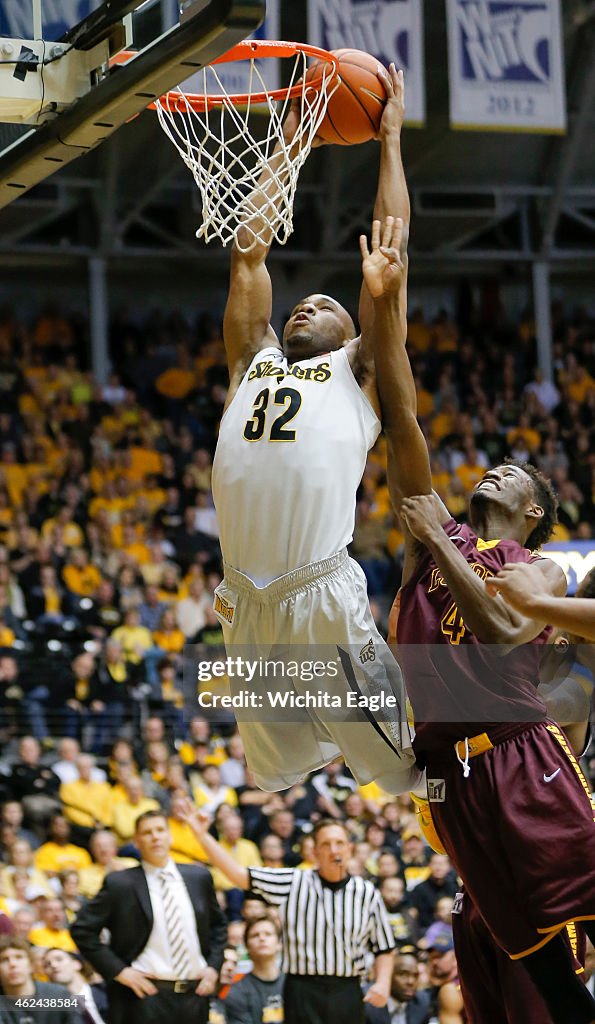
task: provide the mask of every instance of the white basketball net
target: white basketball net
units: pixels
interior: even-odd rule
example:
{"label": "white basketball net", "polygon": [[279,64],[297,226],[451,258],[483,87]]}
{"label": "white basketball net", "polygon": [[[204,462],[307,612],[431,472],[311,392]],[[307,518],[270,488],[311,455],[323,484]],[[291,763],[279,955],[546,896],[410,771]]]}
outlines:
{"label": "white basketball net", "polygon": [[[248,93],[267,92],[266,106],[249,102],[244,109],[237,107],[228,96],[215,66],[208,66],[202,70],[205,110],[198,112],[187,103],[181,111],[164,96],[156,102],[159,123],[192,173],[202,198],[202,224],[195,234],[207,242],[218,236],[224,246],[235,239],[239,226],[244,225],[250,229],[252,239],[245,252],[258,241],[268,246],[273,238],[283,245],[293,231],[293,202],[300,170],[310,151],[314,137],[324,117],[330,97],[338,83],[331,64],[326,65],[316,89],[306,86],[307,54],[298,51],[288,89],[302,81],[298,99],[303,113],[291,144],[284,142],[282,124],[293,100],[276,101],[269,96],[266,84],[254,58],[250,60]],[[251,113],[254,129],[263,129],[267,106],[269,119],[262,139],[254,137],[250,123]],[[267,166],[271,170],[266,192],[258,188],[259,179]],[[209,109],[205,98],[212,93],[221,94],[220,105]],[[186,99],[179,88],[175,95]],[[259,205],[255,206],[254,197],[257,192]],[[279,151],[271,163],[276,146]]]}

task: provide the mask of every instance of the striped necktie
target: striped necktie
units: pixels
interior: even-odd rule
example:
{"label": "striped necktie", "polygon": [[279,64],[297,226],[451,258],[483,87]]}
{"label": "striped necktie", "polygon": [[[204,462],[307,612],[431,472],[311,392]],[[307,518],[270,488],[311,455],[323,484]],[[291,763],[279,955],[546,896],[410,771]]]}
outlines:
{"label": "striped necktie", "polygon": [[170,948],[172,966],[175,976],[175,980],[190,980],[190,965],[186,949],[182,920],[179,909],[176,902],[174,890],[172,883],[173,879],[166,869],[159,873],[159,879],[161,887],[162,901],[166,923],[167,935]]}

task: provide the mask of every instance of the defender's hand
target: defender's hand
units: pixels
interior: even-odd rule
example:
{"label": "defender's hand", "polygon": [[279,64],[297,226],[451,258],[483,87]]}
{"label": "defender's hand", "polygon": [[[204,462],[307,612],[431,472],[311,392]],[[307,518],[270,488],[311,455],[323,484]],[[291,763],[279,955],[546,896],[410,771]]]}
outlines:
{"label": "defender's hand", "polygon": [[490,595],[494,596],[499,593],[512,608],[530,617],[535,600],[543,590],[544,581],[542,572],[531,564],[507,563],[495,576],[486,580],[486,589]]}
{"label": "defender's hand", "polygon": [[427,546],[438,536],[443,535],[442,524],[444,513],[442,504],[434,494],[406,497],[401,504],[400,513],[402,518],[410,533],[423,544]]}
{"label": "defender's hand", "polygon": [[360,235],[360,249],[362,256],[362,273],[369,292],[373,299],[380,298],[384,295],[397,292],[401,285],[404,270],[404,266],[400,253],[403,230],[403,222],[400,218],[396,220],[392,217],[387,217],[383,230],[382,244],[380,238],[382,225],[380,220],[373,221],[371,239],[371,253],[368,248],[366,235]]}

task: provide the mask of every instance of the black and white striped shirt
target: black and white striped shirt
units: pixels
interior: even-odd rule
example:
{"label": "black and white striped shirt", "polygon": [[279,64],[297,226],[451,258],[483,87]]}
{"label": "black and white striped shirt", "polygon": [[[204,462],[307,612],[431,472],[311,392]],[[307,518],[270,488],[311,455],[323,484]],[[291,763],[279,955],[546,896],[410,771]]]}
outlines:
{"label": "black and white striped shirt", "polygon": [[350,876],[341,886],[334,887],[324,884],[315,870],[250,868],[250,888],[279,909],[283,925],[283,972],[296,975],[322,975],[338,977],[360,977],[364,974],[366,954],[371,952],[375,955],[392,950],[395,946],[393,932],[380,894],[372,883],[359,877]]}

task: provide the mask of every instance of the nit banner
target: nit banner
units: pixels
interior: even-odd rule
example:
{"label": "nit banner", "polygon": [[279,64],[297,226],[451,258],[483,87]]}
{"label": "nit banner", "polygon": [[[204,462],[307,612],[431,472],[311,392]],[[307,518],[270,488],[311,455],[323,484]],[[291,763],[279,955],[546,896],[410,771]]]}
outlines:
{"label": "nit banner", "polygon": [[420,0],[321,0],[309,0],[308,15],[308,42],[328,49],[355,48],[372,54],[387,66],[392,62],[404,71],[406,87],[406,124],[422,127],[425,122],[424,55],[422,5]]}
{"label": "nit banner", "polygon": [[566,121],[562,39],[559,0],[447,0],[450,100],[450,120],[453,128],[465,129],[560,133],[565,131]]}

